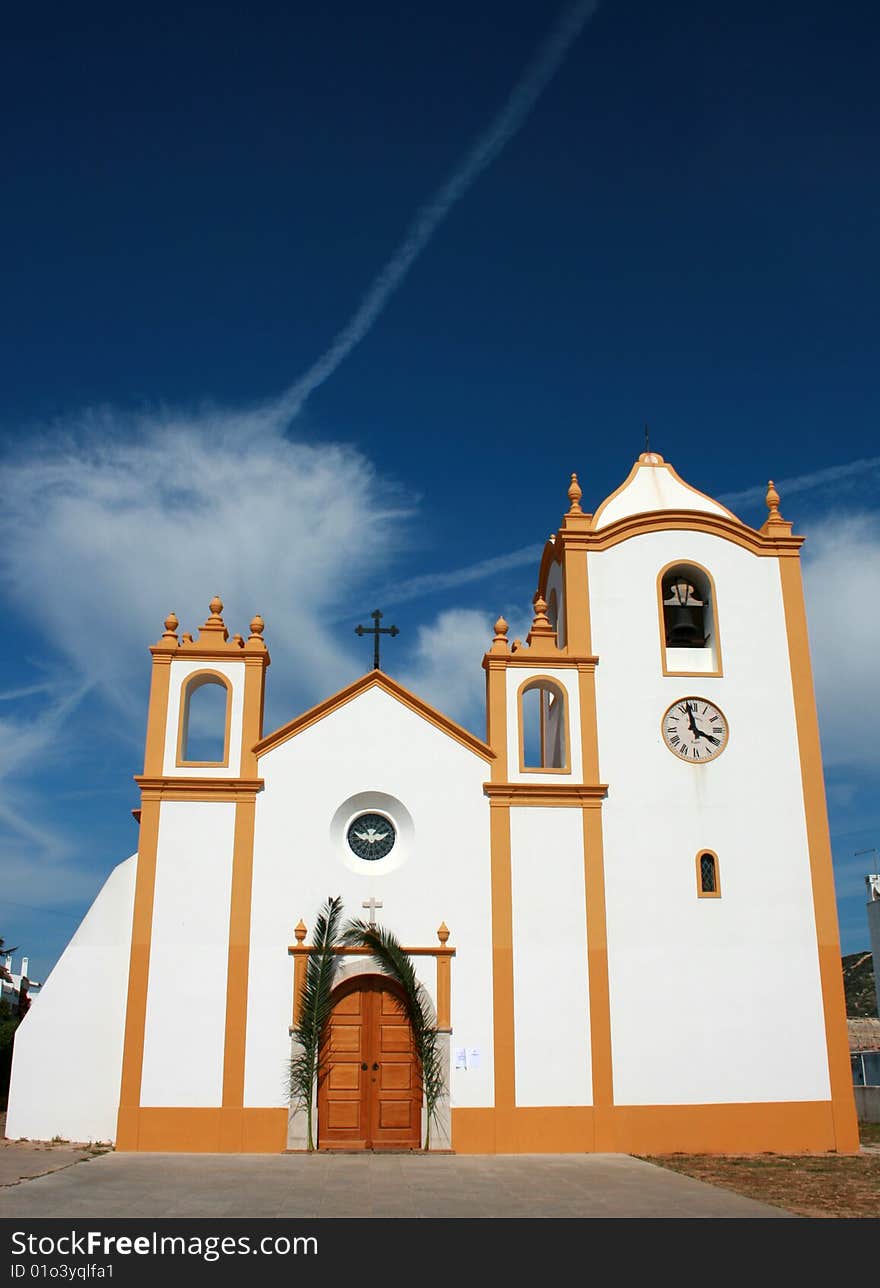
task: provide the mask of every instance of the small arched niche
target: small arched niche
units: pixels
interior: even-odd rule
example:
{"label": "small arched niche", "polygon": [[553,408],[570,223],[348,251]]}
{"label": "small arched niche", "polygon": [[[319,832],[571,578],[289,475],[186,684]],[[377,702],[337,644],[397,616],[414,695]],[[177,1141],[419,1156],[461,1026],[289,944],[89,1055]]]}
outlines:
{"label": "small arched niche", "polygon": [[663,675],[703,675],[718,676],[722,674],[721,654],[715,586],[711,573],[700,565],[687,561],[680,561],[668,565],[658,574],[657,585]]}
{"label": "small arched niche", "polygon": [[538,771],[564,773],[570,772],[567,702],[564,687],[553,681],[539,676],[524,682],[520,687],[518,695],[520,770],[524,772]]}
{"label": "small arched niche", "polygon": [[188,677],[182,688],[179,726],[177,766],[222,767],[228,766],[232,688],[227,678],[216,671],[199,671]]}

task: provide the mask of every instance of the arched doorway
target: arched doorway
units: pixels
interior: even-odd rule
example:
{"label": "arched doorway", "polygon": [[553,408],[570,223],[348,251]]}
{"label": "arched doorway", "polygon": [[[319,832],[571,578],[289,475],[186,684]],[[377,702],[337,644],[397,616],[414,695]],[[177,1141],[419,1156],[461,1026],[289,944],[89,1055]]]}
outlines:
{"label": "arched doorway", "polygon": [[322,1051],[323,1074],[318,1088],[318,1148],[419,1150],[421,1143],[421,1114],[422,1098],[417,1057],[402,994],[396,985],[383,976],[358,975],[337,987]]}

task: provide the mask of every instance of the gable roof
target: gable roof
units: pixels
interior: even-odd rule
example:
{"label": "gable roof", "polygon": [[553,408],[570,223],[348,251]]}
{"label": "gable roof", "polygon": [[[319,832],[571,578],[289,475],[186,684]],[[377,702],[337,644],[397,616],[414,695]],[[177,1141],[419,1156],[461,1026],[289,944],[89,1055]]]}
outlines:
{"label": "gable roof", "polygon": [[378,687],[471,751],[488,761],[495,759],[495,754],[487,744],[381,671],[374,670],[367,673],[356,681],[263,738],[254,747],[255,754],[260,757],[329,715],[371,688]]}

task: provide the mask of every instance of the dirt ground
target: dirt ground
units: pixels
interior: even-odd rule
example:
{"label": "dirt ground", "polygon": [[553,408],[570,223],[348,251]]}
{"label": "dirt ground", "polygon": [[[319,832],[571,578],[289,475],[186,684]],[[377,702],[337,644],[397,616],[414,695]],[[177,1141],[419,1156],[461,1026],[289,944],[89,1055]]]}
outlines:
{"label": "dirt ground", "polygon": [[880,1124],[861,1124],[862,1150],[860,1155],[787,1156],[768,1154],[741,1156],[666,1155],[650,1157],[647,1161],[807,1217],[880,1217]]}

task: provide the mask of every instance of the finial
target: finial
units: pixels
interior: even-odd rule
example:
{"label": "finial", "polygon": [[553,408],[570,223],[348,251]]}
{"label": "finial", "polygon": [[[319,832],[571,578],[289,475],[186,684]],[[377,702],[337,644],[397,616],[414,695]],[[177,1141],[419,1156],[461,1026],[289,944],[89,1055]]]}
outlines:
{"label": "finial", "polygon": [[571,482],[568,491],[568,495],[570,502],[569,514],[582,514],[583,512],[580,503],[581,498],[583,494],[578,482],[577,474],[572,471],[571,478]]}
{"label": "finial", "polygon": [[446,925],[445,921],[442,921],[440,926],[437,931],[438,940],[444,947],[451,933]]}
{"label": "finial", "polygon": [[508,623],[503,616],[499,616],[494,627],[494,637],[489,651],[494,654],[509,652],[509,645],[507,637]]}
{"label": "finial", "polygon": [[215,595],[210,602],[209,607],[210,612],[214,621],[212,624],[219,624],[221,621],[220,615],[224,606],[222,601],[218,595]]}
{"label": "finial", "polygon": [[249,643],[262,642],[261,638],[265,627],[265,623],[261,616],[258,614],[251,620],[249,628],[251,633],[249,639]]}
{"label": "finial", "polygon": [[779,508],[780,497],[778,492],[775,487],[773,480],[768,481],[768,487],[765,499],[769,514],[767,515],[771,519],[775,519],[780,517]]}
{"label": "finial", "polygon": [[307,928],[301,918],[294,930],[295,937],[298,943],[302,943],[307,935]]}
{"label": "finial", "polygon": [[538,591],[533,598],[533,603],[535,614],[532,626],[532,631],[537,627],[549,627],[550,625],[547,615],[547,603]]}
{"label": "finial", "polygon": [[239,648],[244,648],[244,640],[241,634],[235,633],[232,638],[232,645]]}
{"label": "finial", "polygon": [[185,632],[182,636],[182,643],[187,644],[193,644],[193,637],[191,632]]}
{"label": "finial", "polygon": [[165,639],[172,639],[177,642],[177,629],[179,625],[179,620],[173,610],[166,618],[164,622],[165,629],[162,638]]}

